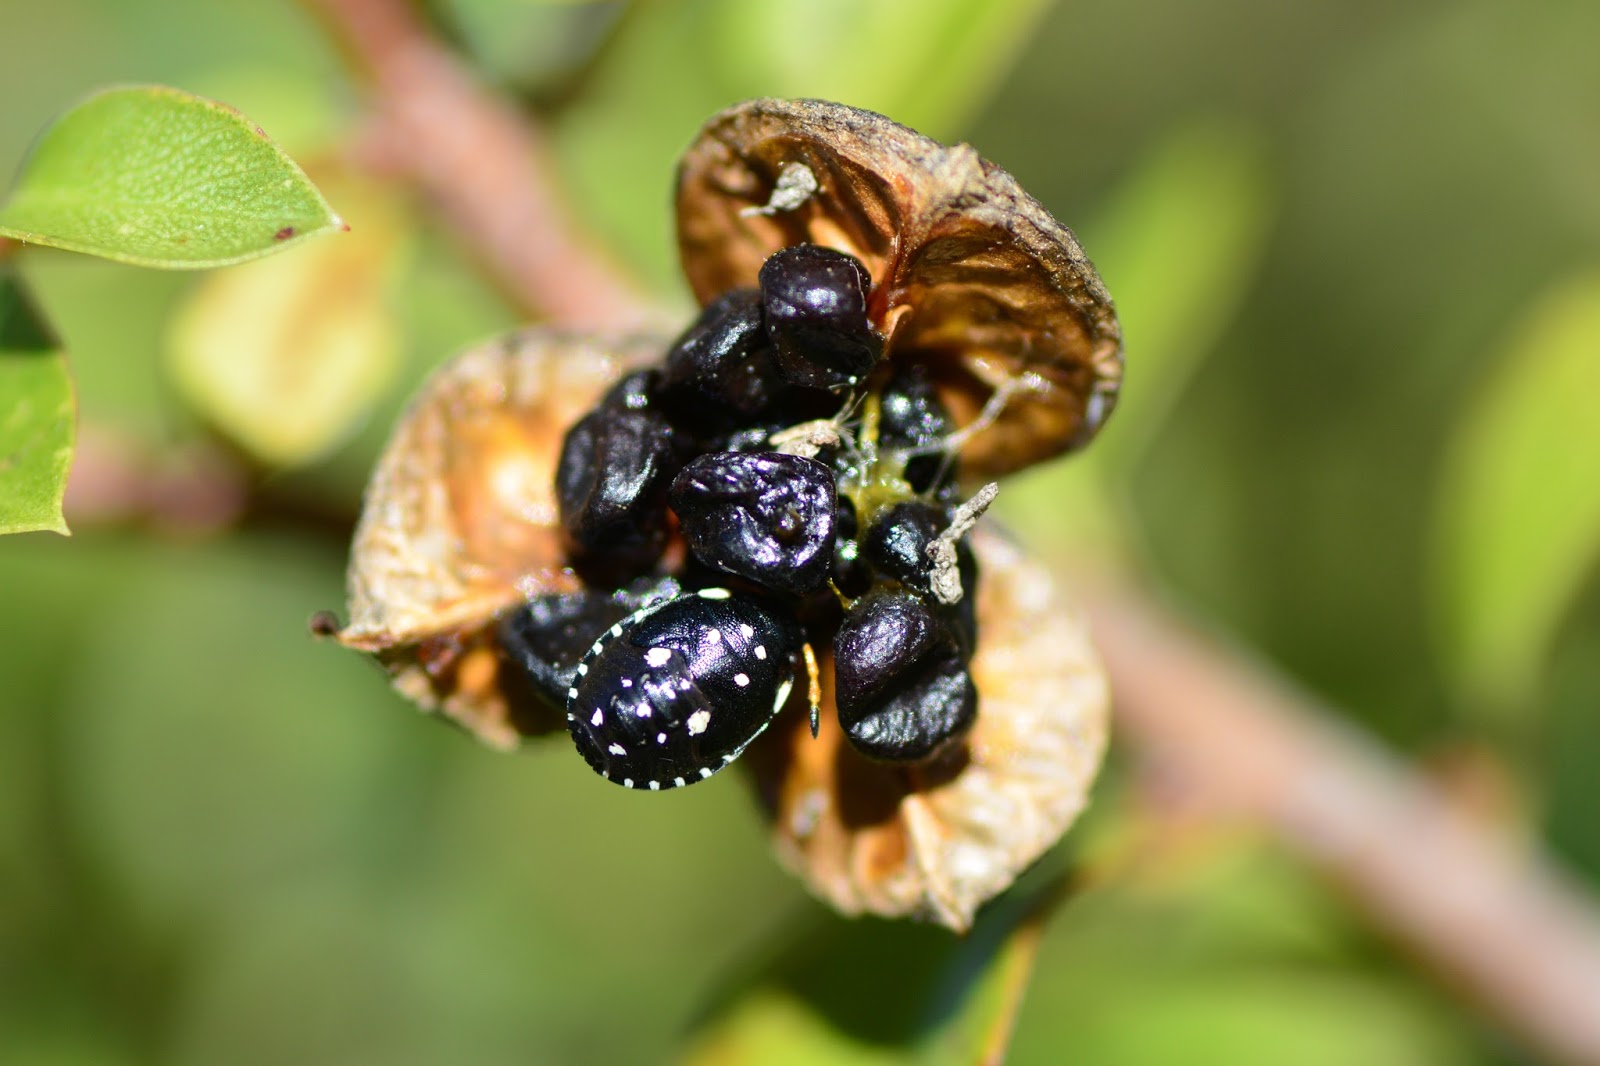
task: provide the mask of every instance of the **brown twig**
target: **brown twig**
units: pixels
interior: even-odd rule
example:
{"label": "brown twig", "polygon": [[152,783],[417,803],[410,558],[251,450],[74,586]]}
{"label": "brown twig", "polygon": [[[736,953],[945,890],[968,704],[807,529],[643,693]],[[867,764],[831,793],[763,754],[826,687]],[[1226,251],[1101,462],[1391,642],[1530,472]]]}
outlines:
{"label": "brown twig", "polygon": [[564,325],[613,330],[661,323],[663,319],[639,290],[570,219],[562,204],[548,148],[541,137],[506,104],[479,85],[464,65],[430,34],[415,10],[402,0],[305,0],[371,87],[382,152],[419,185],[509,294],[529,311]]}
{"label": "brown twig", "polygon": [[1439,791],[1372,741],[1246,657],[1204,637],[1146,597],[1125,588],[1101,588],[1089,601],[1092,628],[1107,665],[1122,735],[1145,764],[1216,814],[1258,821],[1336,884],[1379,926],[1531,1044],[1561,1062],[1600,1064],[1600,924],[1591,901],[1525,842],[1505,839],[1456,810]]}
{"label": "brown twig", "polygon": [[[1247,657],[1207,640],[1141,594],[1121,588],[1102,591],[1090,601],[1096,633],[1110,670],[1123,735],[1140,756],[1218,811],[1259,821],[1344,890],[1378,925],[1465,991],[1529,1044],[1563,1062],[1600,1064],[1600,921],[1590,901],[1535,851],[1503,840],[1457,813],[1438,791],[1375,743],[1292,691]],[[521,301],[572,322],[615,324],[634,295],[593,253],[557,202],[539,139],[526,123],[475,85],[399,0],[305,0],[322,14],[378,92],[378,105],[409,138],[415,177],[438,199],[447,217]]]}

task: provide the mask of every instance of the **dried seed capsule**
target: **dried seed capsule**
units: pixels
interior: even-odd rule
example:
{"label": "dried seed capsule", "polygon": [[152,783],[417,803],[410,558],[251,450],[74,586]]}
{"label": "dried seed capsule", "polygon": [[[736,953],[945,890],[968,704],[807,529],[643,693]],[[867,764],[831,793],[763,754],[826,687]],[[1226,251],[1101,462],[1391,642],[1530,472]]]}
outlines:
{"label": "dried seed capsule", "polygon": [[918,762],[934,756],[946,744],[969,729],[976,718],[976,692],[955,638],[938,614],[913,594],[878,592],[858,602],[847,613],[834,640],[836,697],[840,720],[853,747],[871,759],[894,762]]}
{"label": "dried seed capsule", "polygon": [[572,592],[537,596],[499,621],[498,644],[503,654],[520,668],[534,690],[554,710],[564,709],[581,658],[600,634],[643,607],[676,597],[681,589],[675,578],[644,578],[614,593],[588,588]]}
{"label": "dried seed capsule", "polygon": [[644,608],[606,631],[580,661],[567,703],[569,731],[581,754],[597,773],[624,787],[655,790],[684,786],[708,777],[735,759],[784,707],[796,678],[804,635],[796,620],[752,598],[710,587]]}
{"label": "dried seed capsule", "polygon": [[667,492],[678,466],[673,432],[661,415],[647,409],[604,405],[575,424],[566,436],[556,471],[559,516],[577,562],[593,576],[604,580],[639,573],[652,566],[665,546]]}
{"label": "dried seed capsule", "polygon": [[705,564],[776,590],[797,594],[815,591],[826,583],[834,557],[836,488],[833,470],[813,460],[775,452],[738,453],[723,452],[704,455],[687,465],[672,485],[670,501],[691,552]]}
{"label": "dried seed capsule", "polygon": [[[963,474],[994,476],[1088,443],[1112,410],[1121,378],[1120,334],[1111,300],[1075,238],[1007,174],[966,145],[946,147],[879,115],[824,101],[767,99],[739,104],[709,121],[680,163],[676,201],[680,253],[692,290],[704,302],[733,287],[752,284],[773,252],[809,241],[840,249],[860,259],[874,278],[871,324],[887,336],[896,364],[923,364],[959,427],[983,425],[961,443]],[[798,167],[810,173],[804,202],[769,206],[775,191]]]}
{"label": "dried seed capsule", "polygon": [[870,371],[882,354],[882,338],[872,329],[866,309],[872,280],[860,262],[848,254],[813,245],[800,245],[780,250],[767,259],[759,274],[767,332],[772,342],[778,372],[793,384],[818,388],[834,388],[854,384]]}
{"label": "dried seed capsule", "polygon": [[786,386],[775,368],[762,316],[762,293],[755,288],[732,290],[707,305],[693,326],[682,335],[667,353],[656,394],[665,412],[680,424],[693,423],[702,429],[708,424],[724,428],[748,425],[772,407]]}

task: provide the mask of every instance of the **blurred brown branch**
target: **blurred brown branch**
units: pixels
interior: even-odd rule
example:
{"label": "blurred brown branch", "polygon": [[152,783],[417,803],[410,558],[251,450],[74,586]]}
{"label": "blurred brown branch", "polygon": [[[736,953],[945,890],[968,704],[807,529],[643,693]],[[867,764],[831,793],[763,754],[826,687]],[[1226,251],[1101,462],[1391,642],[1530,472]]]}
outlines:
{"label": "blurred brown branch", "polygon": [[1255,820],[1324,874],[1396,940],[1535,1046],[1562,1062],[1600,1064],[1600,923],[1592,903],[1526,842],[1510,839],[1467,817],[1412,769],[1248,657],[1210,640],[1147,597],[1129,589],[1101,587],[1087,598],[1092,630],[1108,667],[1122,736],[1146,765],[1214,815]]}
{"label": "blurred brown branch", "polygon": [[662,315],[571,219],[560,198],[549,149],[543,138],[506,103],[478,84],[469,70],[437,42],[415,10],[402,0],[304,0],[372,89],[373,118],[367,148],[422,189],[503,287],[525,310],[565,325],[613,330],[661,321]]}
{"label": "blurred brown branch", "polygon": [[[1220,815],[1248,818],[1263,825],[1335,883],[1380,926],[1534,1047],[1562,1062],[1600,1064],[1600,919],[1592,903],[1536,852],[1465,818],[1420,775],[1244,655],[1208,640],[1137,590],[1123,587],[1098,589],[1089,602],[1095,632],[1109,668],[1124,738],[1144,760]],[[543,144],[533,126],[475,84],[464,66],[435,40],[403,0],[309,0],[375,90],[374,106],[394,130],[391,149],[404,155],[407,170],[521,303],[569,323],[611,326],[649,316],[635,292],[599,254],[559,203]]]}

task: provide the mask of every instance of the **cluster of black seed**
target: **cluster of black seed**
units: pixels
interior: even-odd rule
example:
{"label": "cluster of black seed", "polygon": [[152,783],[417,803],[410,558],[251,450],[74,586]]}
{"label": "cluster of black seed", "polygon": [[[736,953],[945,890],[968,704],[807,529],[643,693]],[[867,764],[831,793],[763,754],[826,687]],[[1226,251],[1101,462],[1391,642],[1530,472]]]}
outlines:
{"label": "cluster of black seed", "polygon": [[[713,302],[672,346],[661,364],[626,376],[566,436],[555,477],[562,530],[587,592],[536,598],[502,624],[503,644],[549,701],[566,709],[580,747],[602,773],[611,733],[594,733],[574,710],[581,686],[599,730],[605,708],[590,690],[603,685],[637,690],[634,677],[614,672],[599,680],[588,669],[633,617],[651,616],[653,632],[664,624],[661,611],[643,605],[715,591],[774,621],[764,629],[778,645],[793,622],[810,645],[834,649],[838,714],[852,745],[873,760],[912,762],[926,759],[971,727],[977,698],[967,667],[976,643],[975,562],[963,541],[955,545],[962,596],[950,605],[934,593],[935,541],[950,527],[958,502],[946,442],[955,428],[921,368],[882,363],[883,339],[869,323],[870,276],[857,259],[830,249],[801,244],[775,253],[760,270],[759,287],[732,291]],[[751,736],[777,711],[770,693],[751,692],[749,708],[722,708],[719,713],[763,716]],[[687,561],[663,577],[663,555],[675,526],[688,549]],[[703,601],[683,618],[712,618]],[[628,756],[628,773],[655,769]],[[690,672],[683,683],[710,681]]]}

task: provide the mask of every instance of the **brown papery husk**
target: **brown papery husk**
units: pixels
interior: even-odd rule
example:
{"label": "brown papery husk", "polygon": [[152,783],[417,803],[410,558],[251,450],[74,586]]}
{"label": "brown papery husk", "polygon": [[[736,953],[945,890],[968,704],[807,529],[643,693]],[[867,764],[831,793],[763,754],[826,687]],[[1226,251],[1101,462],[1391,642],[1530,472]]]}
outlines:
{"label": "brown papery husk", "polygon": [[977,607],[979,642],[970,669],[978,695],[978,720],[964,740],[929,764],[910,766],[871,762],[848,745],[833,702],[831,654],[821,654],[823,697],[821,734],[813,740],[803,714],[789,713],[746,756],[769,814],[776,853],[816,894],[844,913],[929,919],[961,932],[970,927],[977,908],[1002,890],[1064,834],[1083,808],[1105,751],[1109,727],[1109,696],[1105,676],[1082,623],[1065,605],[1047,572],[998,533],[980,527],[970,539],[981,570]]}
{"label": "brown papery husk", "polygon": [[[688,149],[680,165],[676,200],[680,257],[693,291],[703,304],[734,287],[754,285],[764,259],[782,247],[809,242],[848,252],[863,261],[875,279],[870,314],[887,337],[888,358],[925,364],[958,425],[970,426],[999,388],[1010,392],[998,419],[966,440],[961,451],[962,471],[977,478],[1004,474],[1088,443],[1113,409],[1122,374],[1120,330],[1109,295],[1074,236],[1002,170],[965,145],[947,147],[874,113],[818,100],[747,101],[712,118]],[[792,209],[764,211],[786,165],[805,165],[816,179],[818,191]]]}
{"label": "brown papery husk", "polygon": [[347,575],[349,622],[336,636],[347,647],[373,654],[388,670],[397,689],[422,708],[442,712],[494,747],[513,748],[521,737],[565,728],[558,716],[544,713],[500,662],[492,629],[497,616],[534,595],[575,591],[580,583],[569,567],[558,524],[554,474],[565,434],[624,372],[657,360],[667,342],[649,337],[605,338],[531,328],[470,350],[441,367],[425,383],[393,431],[366,490]]}

